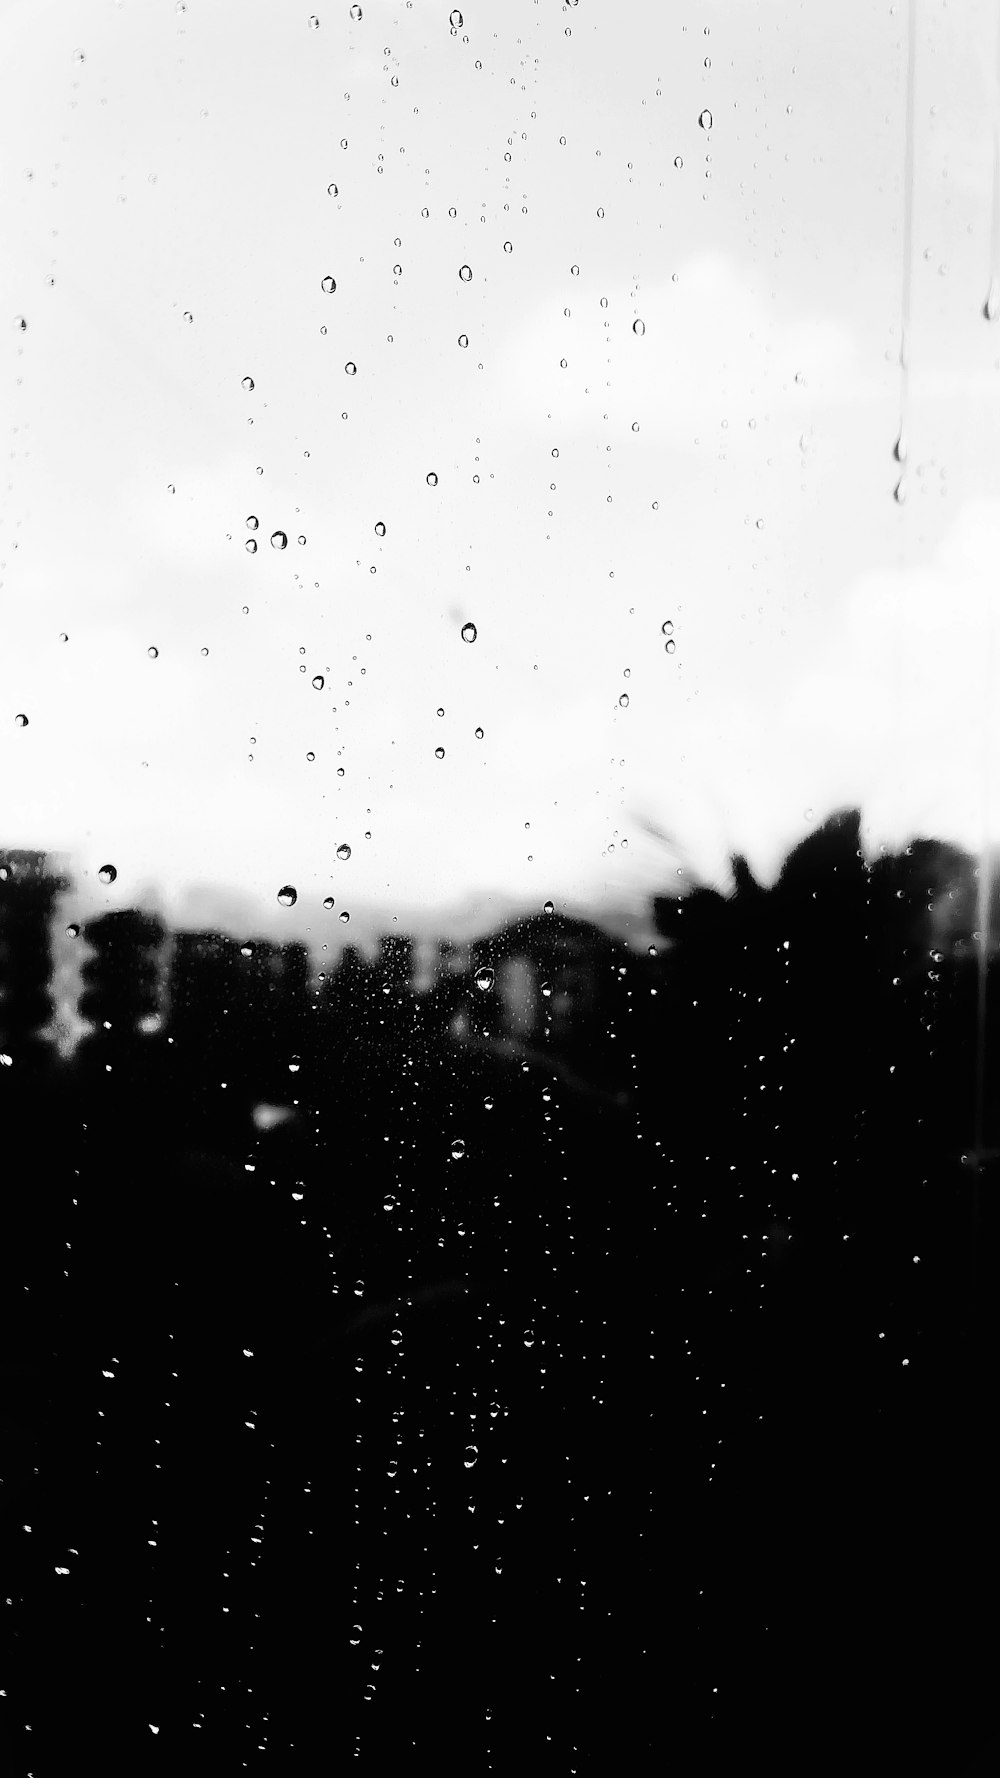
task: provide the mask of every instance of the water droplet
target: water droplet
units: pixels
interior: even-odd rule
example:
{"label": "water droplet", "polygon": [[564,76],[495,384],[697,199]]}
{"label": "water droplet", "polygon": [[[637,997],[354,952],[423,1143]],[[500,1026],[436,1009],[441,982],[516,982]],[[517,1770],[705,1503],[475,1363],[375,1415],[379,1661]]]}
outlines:
{"label": "water droplet", "polygon": [[386,527],[383,521],[378,521],[375,526],[375,532],[377,536],[384,537],[386,533]]}
{"label": "water droplet", "polygon": [[464,333],[458,336],[458,343],[461,348],[467,348],[469,343],[468,336]]}
{"label": "water droplet", "polygon": [[272,533],[270,540],[272,547],[277,550],[284,550],[287,545],[287,536],[284,532],[279,530]]}
{"label": "water droplet", "polygon": [[483,966],[476,972],[475,977],[476,986],[482,991],[486,991],[492,987],[494,982],[494,973],[493,969],[487,966]]}
{"label": "water droplet", "polygon": [[299,534],[297,539],[297,543],[301,546],[305,545],[307,541],[305,534]]}
{"label": "water droplet", "polygon": [[98,869],[98,877],[102,884],[109,885],[115,882],[117,878],[117,870],[115,866],[111,864],[106,864]]}
{"label": "water droplet", "polygon": [[700,114],[698,120],[700,127],[706,131],[711,130],[713,123],[712,112],[706,108]]}
{"label": "water droplet", "polygon": [[463,16],[460,10],[454,9],[450,14],[450,23],[453,29],[457,30],[462,28],[464,21]]}
{"label": "water droplet", "polygon": [[676,642],[669,638],[665,644],[665,652],[672,655],[676,649]]}
{"label": "water droplet", "polygon": [[323,675],[315,675],[312,680],[312,687],[318,690],[323,689],[325,681]]}
{"label": "water droplet", "polygon": [[174,495],[176,491],[175,485],[171,483],[167,485],[167,491],[169,495]]}
{"label": "water droplet", "polygon": [[255,953],[255,945],[250,941],[246,941],[240,947],[240,955],[246,959],[251,959]]}
{"label": "water droplet", "polygon": [[905,477],[901,477],[897,483],[893,491],[893,497],[897,504],[901,505],[905,503],[907,495],[907,487]]}
{"label": "water droplet", "polygon": [[19,316],[15,317],[14,325],[22,333],[26,331],[28,324],[26,318],[20,314]]}
{"label": "water droplet", "polygon": [[147,650],[148,657],[154,659],[158,658],[158,648],[155,646],[150,646]]}
{"label": "water droplet", "polygon": [[297,891],[292,885],[285,885],[278,892],[277,899],[280,904],[287,907],[293,906],[297,900]]}
{"label": "water droplet", "polygon": [[256,539],[252,538],[246,539],[245,548],[248,553],[256,553],[258,545]]}
{"label": "water droplet", "polygon": [[324,292],[330,294],[334,293],[336,289],[336,282],[332,275],[327,275],[322,280],[321,287]]}
{"label": "water droplet", "polygon": [[642,319],[637,318],[633,322],[632,332],[640,337],[644,335],[645,331],[645,325]]}
{"label": "water droplet", "polygon": [[442,760],[445,756],[445,750],[442,746],[435,749],[435,756],[438,760]]}
{"label": "water droplet", "polygon": [[683,157],[679,155],[674,158],[674,163],[675,168],[680,169],[683,167]]}
{"label": "water droplet", "polygon": [[575,264],[570,266],[571,275],[575,276],[579,276],[579,265]]}
{"label": "water droplet", "polygon": [[349,1640],[352,1646],[358,1646],[362,1633],[362,1626],[356,1623],[352,1628]]}
{"label": "water droplet", "polygon": [[62,632],[59,637],[60,642],[63,643],[68,642],[68,633]]}
{"label": "water droplet", "polygon": [[310,15],[308,21],[308,25],[310,29],[315,30],[319,28],[320,21],[317,15]]}
{"label": "water droplet", "polygon": [[336,183],[332,182],[327,187],[327,194],[335,198],[339,195],[339,189]]}
{"label": "water droplet", "polygon": [[183,318],[186,324],[192,324],[194,319],[193,314],[189,311],[185,311]]}
{"label": "water droplet", "polygon": [[247,392],[252,392],[255,386],[253,378],[249,376],[245,376],[242,380],[242,389]]}
{"label": "water droplet", "polygon": [[470,267],[466,264],[459,268],[459,277],[464,283],[472,280],[472,272]]}
{"label": "water droplet", "polygon": [[534,1343],[534,1333],[532,1329],[525,1329],[523,1336],[523,1342],[526,1348],[531,1348]]}
{"label": "water droplet", "polygon": [[351,858],[351,849],[350,845],[346,843],[342,843],[337,847],[336,856],[341,862],[345,862]]}
{"label": "water droplet", "polygon": [[258,528],[258,518],[254,515],[249,515],[246,520],[246,528],[252,531],[256,531]]}
{"label": "water droplet", "polygon": [[484,732],[481,727],[477,727],[475,731],[475,737],[480,740],[484,738]]}
{"label": "water droplet", "polygon": [[360,4],[353,4],[350,9],[350,16],[353,21],[360,22],[362,18],[362,9]]}
{"label": "water droplet", "polygon": [[462,640],[468,644],[475,643],[478,634],[476,625],[470,621],[466,623],[462,626],[461,634]]}
{"label": "water droplet", "polygon": [[438,484],[438,478],[436,472],[429,472],[426,477],[427,485],[433,487]]}
{"label": "water droplet", "polygon": [[627,708],[629,705],[629,695],[624,692],[620,695],[619,702],[620,707]]}
{"label": "water droplet", "polygon": [[356,364],[352,361],[348,361],[345,365],[345,373],[349,376],[353,377],[356,373]]}
{"label": "water droplet", "polygon": [[551,984],[547,981],[543,981],[540,988],[540,992],[544,998],[551,998],[552,990]]}
{"label": "water droplet", "polygon": [[475,1464],[478,1458],[478,1451],[477,1447],[473,1445],[468,1445],[465,1449],[463,1462],[466,1469],[471,1469]]}
{"label": "water droplet", "polygon": [[893,455],[896,461],[901,464],[905,463],[907,455],[907,443],[904,431],[901,429],[899,435],[893,448]]}
{"label": "water droplet", "polygon": [[323,908],[328,911],[332,910],[335,904],[334,899],[331,895],[323,899]]}
{"label": "water droplet", "polygon": [[79,936],[80,928],[78,924],[74,922],[68,925],[65,929],[66,936],[72,939]]}
{"label": "water droplet", "polygon": [[339,918],[342,923],[349,923],[350,915],[348,911],[345,910],[340,913]]}
{"label": "water droplet", "polygon": [[547,900],[544,904],[543,911],[546,915],[552,915],[554,912],[554,905],[551,900]]}
{"label": "water droplet", "polygon": [[491,1111],[494,1107],[494,1101],[491,1095],[487,1094],[484,1098],[484,1110]]}
{"label": "water droplet", "polygon": [[26,714],[22,713],[18,713],[15,717],[15,724],[22,728],[28,726],[29,720]]}
{"label": "water droplet", "polygon": [[674,627],[672,620],[666,620],[661,627],[664,635],[672,634]]}
{"label": "water droplet", "polygon": [[457,1161],[464,1157],[465,1151],[465,1141],[459,1138],[454,1138],[451,1144],[451,1155],[453,1159]]}

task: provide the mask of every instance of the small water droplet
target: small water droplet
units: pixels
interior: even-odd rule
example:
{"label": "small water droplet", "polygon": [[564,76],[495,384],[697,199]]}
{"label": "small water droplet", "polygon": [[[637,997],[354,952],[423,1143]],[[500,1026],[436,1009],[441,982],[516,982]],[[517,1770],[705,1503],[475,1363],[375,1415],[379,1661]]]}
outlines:
{"label": "small water droplet", "polygon": [[339,195],[339,189],[336,183],[332,182],[327,187],[327,194],[335,198]]}
{"label": "small water droplet", "polygon": [[438,478],[436,472],[429,472],[426,477],[427,485],[433,487],[438,484]]}
{"label": "small water droplet", "polygon": [[245,376],[242,380],[242,389],[247,392],[252,392],[255,386],[253,378],[249,376]]}
{"label": "small water droplet", "polygon": [[80,929],[79,924],[72,922],[65,929],[66,936],[72,939],[79,936]]}
{"label": "small water droplet", "polygon": [[472,270],[467,264],[460,267],[459,272],[459,277],[463,282],[467,282],[471,281],[472,275]]}
{"label": "small water droplet", "polygon": [[675,158],[673,163],[676,169],[681,169],[684,165],[682,156],[678,155]]}
{"label": "small water droplet", "polygon": [[115,882],[117,878],[117,868],[111,864],[106,864],[98,869],[98,877],[102,884],[109,885]]}
{"label": "small water droplet", "polygon": [[308,25],[311,30],[319,29],[320,21],[317,15],[310,15],[308,21]]}
{"label": "small water droplet", "polygon": [[523,1336],[523,1342],[526,1348],[533,1348],[534,1340],[534,1333],[532,1329],[525,1329]]}
{"label": "small water droplet", "polygon": [[893,455],[895,460],[901,464],[905,463],[907,455],[907,443],[904,431],[901,429],[893,448]]}
{"label": "small water droplet", "polygon": [[453,1159],[457,1161],[464,1157],[465,1151],[465,1143],[463,1139],[457,1138],[453,1138],[451,1145],[451,1155]]}
{"label": "small water droplet", "polygon": [[312,680],[312,687],[318,690],[323,689],[325,683],[323,675],[315,675]]}
{"label": "small water droplet", "polygon": [[277,550],[284,550],[287,545],[287,536],[284,532],[279,530],[272,533],[270,540],[272,547]]}
{"label": "small water droplet", "polygon": [[494,982],[494,970],[486,965],[477,970],[475,977],[476,986],[482,991],[486,991],[492,987]]}
{"label": "small water droplet", "polygon": [[666,620],[661,627],[663,635],[668,635],[672,633],[674,628],[673,620]]}
{"label": "small water droplet", "polygon": [[475,1464],[478,1458],[478,1451],[477,1447],[473,1445],[468,1445],[465,1449],[463,1461],[465,1469],[471,1469]]}
{"label": "small water droplet", "polygon": [[26,714],[22,713],[18,713],[15,717],[15,724],[22,728],[28,726],[29,720]]}
{"label": "small water droplet", "polygon": [[442,746],[435,749],[435,756],[438,760],[442,760],[445,756],[445,750]]}
{"label": "small water droplet", "polygon": [[22,315],[15,317],[14,325],[22,333],[26,331],[28,324],[26,318]]}
{"label": "small water droplet", "polygon": [[323,908],[328,911],[333,910],[335,903],[333,896],[327,896],[323,901]]}
{"label": "small water droplet", "polygon": [[700,114],[698,119],[699,125],[702,129],[707,131],[712,129],[713,123],[712,112],[706,108]]}
{"label": "small water droplet", "polygon": [[158,658],[158,649],[155,645],[151,645],[147,650],[149,658],[154,659]]}
{"label": "small water droplet", "polygon": [[322,280],[321,287],[324,292],[330,294],[334,293],[336,289],[336,282],[332,275],[327,275]]}
{"label": "small water droplet", "polygon": [[632,329],[634,334],[641,337],[645,332],[645,325],[642,319],[638,318],[633,321]]}
{"label": "small water droplet", "polygon": [[386,533],[386,527],[383,521],[378,521],[375,526],[375,532],[377,536],[384,537]]}
{"label": "small water droplet", "polygon": [[345,910],[340,913],[339,918],[342,923],[349,923],[350,915],[348,911]]}
{"label": "small water droplet", "polygon": [[348,361],[345,365],[345,373],[349,376],[353,377],[356,373],[356,364],[352,361]]}
{"label": "small water droplet", "polygon": [[554,912],[554,905],[551,900],[547,900],[544,904],[543,911],[546,915],[552,915]]}
{"label": "small water droplet", "polygon": [[350,16],[353,21],[360,22],[362,18],[362,9],[360,4],[353,4],[350,9]]}
{"label": "small water droplet", "polygon": [[297,890],[291,885],[285,885],[278,892],[277,899],[280,904],[287,907],[293,906],[297,900]]}
{"label": "small water droplet", "polygon": [[251,959],[255,953],[255,947],[252,941],[246,941],[240,947],[240,955],[246,959]]}
{"label": "small water droplet", "polygon": [[476,626],[473,622],[469,621],[462,626],[461,634],[462,640],[468,644],[472,644],[476,641],[478,632]]}
{"label": "small water droplet", "polygon": [[362,1626],[356,1623],[352,1628],[349,1640],[352,1646],[358,1646],[362,1633]]}
{"label": "small water droplet", "polygon": [[619,701],[619,705],[624,708],[629,707],[629,697],[628,693],[624,692],[620,696]]}
{"label": "small water droplet", "polygon": [[676,642],[672,639],[668,639],[665,645],[665,652],[672,655],[676,650]]}
{"label": "small water droplet", "polygon": [[305,534],[299,534],[297,539],[297,543],[301,546],[305,545],[307,540]]}
{"label": "small water droplet", "polygon": [[315,753],[311,751],[306,754],[307,762],[315,762]]}
{"label": "small water droplet", "polygon": [[901,505],[905,503],[907,495],[907,486],[905,477],[901,477],[897,483],[893,491],[893,497],[897,504]]}
{"label": "small water droplet", "polygon": [[493,1097],[488,1093],[484,1098],[484,1110],[491,1111],[494,1107],[494,1102]]}
{"label": "small water droplet", "polygon": [[256,531],[258,528],[258,518],[254,515],[249,515],[246,520],[246,528],[252,531]]}
{"label": "small water droplet", "polygon": [[351,858],[351,849],[350,845],[346,843],[342,843],[337,847],[336,856],[341,862],[345,862]]}
{"label": "small water droplet", "polygon": [[484,738],[484,732],[482,727],[477,727],[475,731],[475,737],[480,740]]}
{"label": "small water droplet", "polygon": [[453,29],[457,30],[462,28],[464,21],[463,16],[460,10],[455,9],[450,12],[450,23]]}
{"label": "small water droplet", "polygon": [[256,553],[258,546],[255,538],[246,539],[245,548],[248,553]]}
{"label": "small water droplet", "polygon": [[64,643],[68,642],[68,633],[62,632],[59,637],[60,642]]}
{"label": "small water droplet", "polygon": [[183,316],[185,323],[192,324],[194,319],[193,314],[189,311],[185,311]]}

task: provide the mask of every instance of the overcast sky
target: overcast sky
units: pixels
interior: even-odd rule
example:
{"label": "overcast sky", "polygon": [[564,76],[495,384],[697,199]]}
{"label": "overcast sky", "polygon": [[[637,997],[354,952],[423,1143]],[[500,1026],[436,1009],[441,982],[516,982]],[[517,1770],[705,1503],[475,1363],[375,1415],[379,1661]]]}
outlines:
{"label": "overcast sky", "polygon": [[[0,0],[0,420],[8,440],[0,522],[0,839],[62,851],[103,906],[159,891],[175,916],[214,883],[282,930],[367,909],[378,924],[497,899],[628,911],[685,868],[715,878],[736,848],[768,879],[786,850],[836,805],[859,803],[872,846],[933,832],[974,849],[1000,833],[1000,758],[989,693],[1000,554],[1000,328],[982,315],[992,273],[997,9],[916,0],[912,288],[905,500],[897,502],[908,6],[497,1],[451,10],[434,0],[308,8],[274,0]],[[294,914],[275,902],[286,882],[299,892]]]}

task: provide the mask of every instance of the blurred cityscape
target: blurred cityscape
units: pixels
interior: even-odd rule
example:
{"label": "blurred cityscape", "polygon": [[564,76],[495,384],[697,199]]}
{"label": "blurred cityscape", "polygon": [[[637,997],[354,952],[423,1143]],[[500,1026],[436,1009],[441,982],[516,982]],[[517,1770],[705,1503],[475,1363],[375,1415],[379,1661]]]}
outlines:
{"label": "blurred cityscape", "polygon": [[[546,1725],[535,1763],[552,1770],[658,1770],[660,1692],[667,1669],[677,1745],[733,1751],[772,1720],[764,1673],[777,1661],[789,1684],[782,1715],[804,1732],[821,1706],[820,1672],[850,1640],[864,1651],[831,1746],[843,1750],[871,1717],[886,1643],[901,1703],[893,1718],[911,1770],[951,1770],[953,1687],[983,1696],[966,1724],[969,1759],[985,1735],[991,1643],[978,1632],[974,1601],[995,1565],[980,1441],[996,1355],[997,1012],[994,893],[972,858],[930,839],[867,862],[854,810],[808,835],[767,891],[735,857],[729,893],[701,888],[655,900],[656,943],[640,956],[597,926],[542,909],[463,944],[384,936],[374,959],[349,945],[327,971],[299,944],[176,930],[145,907],[104,912],[70,935],[81,948],[78,1041],[67,1043],[53,956],[71,884],[42,854],[10,851],[0,861],[0,1092],[7,1152],[0,1292],[0,1501],[7,1551],[9,1758],[57,1771],[89,1734],[118,1771],[101,1674],[113,1669],[170,1770],[198,1728],[207,1770],[241,1769],[253,1748],[279,1743],[283,1770],[311,1770],[304,1750],[335,1704],[331,1743],[376,1771],[447,1734],[474,1770],[511,1769],[530,1717]],[[877,1570],[881,1607],[868,1626],[856,1605]],[[661,1560],[654,1502],[682,1534]],[[788,1743],[774,1770],[824,1769]],[[54,1686],[72,1703],[56,1720],[43,1702]]]}

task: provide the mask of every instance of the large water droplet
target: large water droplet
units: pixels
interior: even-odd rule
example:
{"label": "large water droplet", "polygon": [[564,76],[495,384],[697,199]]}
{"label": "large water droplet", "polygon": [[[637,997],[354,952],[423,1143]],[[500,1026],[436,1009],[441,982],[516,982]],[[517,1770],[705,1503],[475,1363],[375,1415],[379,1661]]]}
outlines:
{"label": "large water droplet", "polygon": [[254,515],[249,515],[246,520],[246,528],[252,531],[256,531],[258,528],[258,518]]}
{"label": "large water droplet", "polygon": [[18,713],[15,717],[15,724],[22,728],[28,726],[29,720],[26,714],[22,713]]}
{"label": "large water droplet", "polygon": [[154,659],[158,658],[158,648],[154,645],[147,649],[148,658]]}
{"label": "large water droplet", "polygon": [[277,898],[278,902],[283,906],[289,907],[294,905],[297,900],[297,890],[291,885],[285,885],[278,891]]}
{"label": "large water droplet", "polygon": [[434,487],[438,484],[438,478],[436,472],[429,472],[426,477],[427,485]]}
{"label": "large water droplet", "polygon": [[245,376],[242,380],[242,389],[247,392],[252,392],[255,386],[253,378],[249,376]]}
{"label": "large water droplet", "polygon": [[476,986],[482,991],[486,991],[492,987],[494,982],[494,970],[486,965],[477,970],[475,977]]}
{"label": "large water droplet", "polygon": [[325,681],[323,675],[315,675],[312,680],[312,687],[318,690],[323,689]]}
{"label": "large water droplet", "polygon": [[711,130],[713,123],[712,112],[706,108],[700,114],[698,120],[700,127],[704,130]]}
{"label": "large water droplet", "polygon": [[637,318],[633,322],[632,331],[638,336],[644,335],[645,331],[645,325],[642,319]]}
{"label": "large water droplet", "polygon": [[466,264],[459,268],[459,277],[464,282],[471,281],[472,273],[470,266]]}
{"label": "large water droplet", "polygon": [[279,530],[272,533],[270,541],[273,548],[280,550],[284,550],[287,545],[287,536],[284,532]]}
{"label": "large water droplet", "polygon": [[362,18],[362,9],[360,4],[353,4],[350,9],[350,16],[353,21],[360,22]]}
{"label": "large water droplet", "polygon": [[332,275],[327,275],[322,280],[321,287],[324,292],[330,294],[335,292],[336,288],[336,282]]}
{"label": "large water droplet", "polygon": [[337,848],[336,855],[339,861],[345,862],[351,858],[351,849],[350,845],[346,843],[342,843]]}
{"label": "large water droplet", "polygon": [[482,727],[477,727],[475,731],[475,737],[480,740],[484,739],[484,732]]}
{"label": "large water droplet", "polygon": [[462,640],[468,644],[475,643],[478,634],[476,625],[470,621],[464,624],[461,631]]}
{"label": "large water droplet", "polygon": [[668,639],[665,645],[665,652],[672,655],[676,649],[676,642],[672,639]]}
{"label": "large water droplet", "polygon": [[458,336],[458,343],[461,348],[467,348],[469,343],[468,336],[464,333]]}
{"label": "large water droplet", "polygon": [[457,30],[462,28],[464,21],[463,16],[460,10],[455,9],[450,12],[450,23],[453,28]]}
{"label": "large water droplet", "polygon": [[252,537],[246,540],[245,548],[248,553],[256,553],[258,547],[256,539]]}
{"label": "large water droplet", "polygon": [[378,521],[375,526],[375,532],[377,536],[384,537],[386,533],[386,527],[383,521]]}
{"label": "large water droplet", "polygon": [[335,198],[339,195],[339,188],[335,182],[331,182],[327,188],[328,195]]}
{"label": "large water droplet", "polygon": [[552,915],[554,912],[554,905],[551,900],[547,900],[544,904],[543,911],[546,915]]}
{"label": "large water droplet", "polygon": [[438,760],[442,760],[445,756],[445,750],[442,746],[435,749],[435,756]]}
{"label": "large water droplet", "polygon": [[463,1462],[466,1469],[471,1469],[475,1464],[478,1458],[478,1451],[477,1447],[473,1445],[468,1445],[465,1449]]}
{"label": "large water droplet", "polygon": [[117,878],[117,870],[115,866],[111,864],[104,864],[98,871],[98,877],[102,884],[109,885],[115,882]]}
{"label": "large water droplet", "polygon": [[335,904],[334,899],[331,895],[323,899],[323,908],[328,911],[332,910]]}
{"label": "large water droplet", "polygon": [[349,376],[353,377],[356,373],[356,364],[352,361],[348,361],[345,365],[345,373]]}
{"label": "large water droplet", "polygon": [[453,1138],[451,1145],[451,1155],[453,1159],[457,1161],[464,1157],[465,1151],[465,1144],[463,1139],[457,1138]]}
{"label": "large water droplet", "polygon": [[673,632],[674,626],[672,620],[666,620],[661,627],[663,635],[668,635]]}

